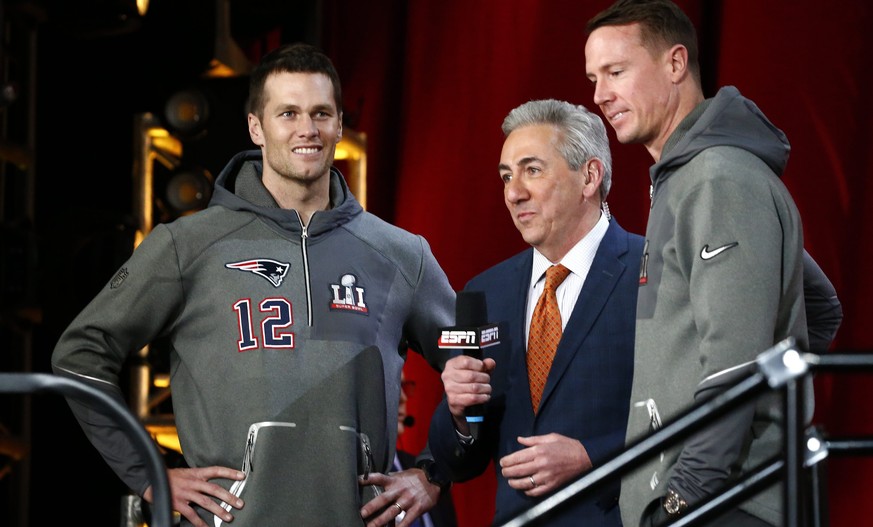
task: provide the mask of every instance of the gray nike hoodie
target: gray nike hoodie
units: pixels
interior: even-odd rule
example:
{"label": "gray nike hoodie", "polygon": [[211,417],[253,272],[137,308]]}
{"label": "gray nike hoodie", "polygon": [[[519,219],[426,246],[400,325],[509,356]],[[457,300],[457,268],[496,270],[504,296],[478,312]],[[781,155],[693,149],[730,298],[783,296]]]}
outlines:
{"label": "gray nike hoodie", "polygon": [[[733,87],[725,87],[690,113],[668,139],[659,162],[651,167],[652,200],[641,269],[636,331],[635,364],[627,442],[632,443],[695,404],[722,391],[742,377],[743,368],[776,343],[792,335],[803,350],[807,345],[802,276],[803,237],[799,212],[780,178],[791,150],[784,134]],[[780,451],[779,406],[775,396],[765,398],[649,461],[622,481],[621,500],[623,524],[637,526],[645,508],[674,488],[691,505]],[[781,521],[781,496],[777,485],[744,503],[740,508],[777,526]]]}

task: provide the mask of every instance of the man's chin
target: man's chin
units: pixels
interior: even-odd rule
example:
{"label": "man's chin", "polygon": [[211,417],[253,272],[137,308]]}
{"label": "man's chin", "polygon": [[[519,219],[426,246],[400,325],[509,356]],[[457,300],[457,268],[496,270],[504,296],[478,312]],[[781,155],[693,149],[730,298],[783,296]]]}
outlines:
{"label": "man's chin", "polygon": [[[636,142],[636,137],[631,130],[627,130],[626,131],[626,127],[617,127],[613,126],[616,136],[617,140],[622,144],[632,144]],[[625,129],[623,133],[622,129]]]}
{"label": "man's chin", "polygon": [[329,172],[330,164],[318,163],[320,164],[298,164],[292,168],[295,175],[295,179],[302,181],[314,181],[326,176]]}

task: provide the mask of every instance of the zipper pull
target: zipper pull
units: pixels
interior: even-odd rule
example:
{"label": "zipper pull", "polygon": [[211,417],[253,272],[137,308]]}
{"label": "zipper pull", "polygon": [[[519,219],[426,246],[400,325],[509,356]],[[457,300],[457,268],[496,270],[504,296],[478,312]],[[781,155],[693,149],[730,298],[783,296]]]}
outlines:
{"label": "zipper pull", "polygon": [[256,433],[257,435],[257,428],[252,427],[249,433],[246,444],[243,462],[242,469],[245,474],[249,474],[253,470],[252,463],[252,453],[254,448]]}
{"label": "zipper pull", "polygon": [[371,466],[372,454],[368,436],[364,433],[360,433],[361,444],[365,460],[364,471],[364,479],[366,480],[370,473],[372,467]]}

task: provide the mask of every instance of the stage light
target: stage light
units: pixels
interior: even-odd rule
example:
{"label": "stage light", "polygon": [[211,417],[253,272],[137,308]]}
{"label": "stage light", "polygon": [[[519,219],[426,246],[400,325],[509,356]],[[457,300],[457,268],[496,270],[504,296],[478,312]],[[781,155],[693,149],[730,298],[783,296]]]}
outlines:
{"label": "stage light", "polygon": [[166,203],[173,213],[180,216],[195,212],[206,207],[212,195],[213,179],[208,171],[196,168],[182,168],[171,174],[165,188]]}
{"label": "stage light", "polygon": [[193,88],[179,91],[171,95],[165,104],[164,113],[164,118],[168,127],[173,132],[179,135],[184,139],[193,139],[205,131],[210,119],[210,103],[208,97],[203,91]]}
{"label": "stage light", "polygon": [[145,16],[148,10],[149,4],[149,0],[136,0],[136,2],[137,10],[140,16]]}
{"label": "stage light", "polygon": [[360,203],[362,207],[366,209],[366,134],[346,128],[343,131],[343,137],[337,145],[334,158],[334,164],[344,173],[348,185],[352,193]]}
{"label": "stage light", "polygon": [[213,56],[206,71],[203,72],[203,77],[210,78],[221,78],[245,76],[249,74],[254,66],[233,38],[231,28],[231,9],[230,0],[215,0],[215,35]]}

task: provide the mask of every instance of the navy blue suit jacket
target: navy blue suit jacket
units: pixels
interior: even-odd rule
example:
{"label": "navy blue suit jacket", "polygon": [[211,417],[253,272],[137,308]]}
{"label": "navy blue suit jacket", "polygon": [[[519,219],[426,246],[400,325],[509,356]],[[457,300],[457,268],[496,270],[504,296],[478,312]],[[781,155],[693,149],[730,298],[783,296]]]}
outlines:
{"label": "navy blue suit jacket", "polygon": [[[489,322],[500,324],[500,344],[485,349],[485,356],[494,358],[497,365],[491,376],[492,397],[487,405],[479,439],[471,446],[461,447],[445,399],[434,413],[429,434],[429,444],[437,462],[456,481],[466,481],[482,473],[491,461],[495,461],[497,484],[495,524],[504,523],[540,501],[510,487],[500,473],[498,459],[523,448],[516,437],[556,433],[580,440],[596,466],[623,448],[629,404],[633,365],[634,334],[639,273],[644,238],[626,232],[613,219],[599,247],[572,314],[567,323],[545,386],[539,412],[535,415],[532,409],[526,364],[525,312],[534,251],[529,249],[502,262],[473,278],[464,290],[485,291]],[[560,507],[544,524],[551,526],[621,526],[618,509],[618,482],[613,487],[573,504]]]}

